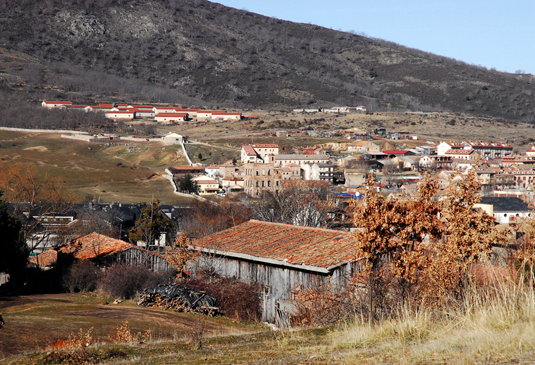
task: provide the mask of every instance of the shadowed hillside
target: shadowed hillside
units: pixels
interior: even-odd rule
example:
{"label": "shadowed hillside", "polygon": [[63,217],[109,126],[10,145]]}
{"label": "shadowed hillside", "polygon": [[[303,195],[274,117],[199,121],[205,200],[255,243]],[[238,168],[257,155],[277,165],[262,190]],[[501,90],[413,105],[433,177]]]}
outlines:
{"label": "shadowed hillside", "polygon": [[84,0],[74,1],[0,0],[0,90],[20,88],[32,94],[30,99],[51,98],[67,98],[80,101],[109,100],[114,96],[124,99],[201,105],[274,108],[311,107],[324,107],[336,104],[364,105],[373,110],[439,109],[527,121],[535,120],[535,100],[531,75],[520,75],[498,72],[379,40],[311,25],[294,23],[275,19],[201,0]]}

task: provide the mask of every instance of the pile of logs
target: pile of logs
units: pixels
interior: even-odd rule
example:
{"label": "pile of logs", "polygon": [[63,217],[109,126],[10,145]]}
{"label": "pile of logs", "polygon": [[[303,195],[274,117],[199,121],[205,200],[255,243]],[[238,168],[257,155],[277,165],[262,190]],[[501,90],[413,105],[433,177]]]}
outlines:
{"label": "pile of logs", "polygon": [[152,307],[168,309],[172,309],[179,312],[195,312],[192,308],[188,306],[188,304],[186,300],[180,297],[177,297],[170,300],[159,294],[143,293],[138,301],[138,305],[149,307]]}
{"label": "pile of logs", "polygon": [[181,285],[168,285],[166,286],[159,286],[147,289],[142,293],[137,304],[141,306],[171,309],[180,312],[192,312],[203,313],[212,316],[218,314],[219,309],[216,305],[216,299],[202,292],[192,289],[187,288]]}

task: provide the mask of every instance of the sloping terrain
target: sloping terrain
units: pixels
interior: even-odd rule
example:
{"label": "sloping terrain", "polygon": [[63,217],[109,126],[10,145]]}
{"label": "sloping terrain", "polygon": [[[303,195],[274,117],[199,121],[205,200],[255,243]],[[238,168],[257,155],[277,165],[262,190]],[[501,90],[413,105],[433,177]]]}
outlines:
{"label": "sloping terrain", "polygon": [[[0,298],[0,309],[6,323],[0,338],[0,359],[30,351],[38,351],[50,345],[59,339],[68,340],[71,334],[77,334],[81,329],[84,333],[91,329],[93,337],[97,342],[106,341],[118,325],[128,322],[133,334],[150,330],[152,341],[188,338],[198,319],[195,314],[180,313],[151,308],[138,307],[133,301],[126,301],[118,305],[111,304],[114,298],[109,298],[92,293],[79,293],[77,294],[54,294],[30,295]],[[205,336],[240,334],[255,331],[255,327],[237,324],[228,319],[220,317],[213,318],[203,317],[205,324]]]}
{"label": "sloping terrain", "polygon": [[168,205],[188,204],[191,200],[175,195],[170,182],[161,176],[168,165],[179,165],[187,162],[180,152],[180,146],[163,146],[157,143],[138,143],[134,142],[108,143],[89,143],[60,138],[59,134],[43,134],[0,131],[0,163],[11,165],[18,163],[31,165],[38,171],[52,178],[60,178],[76,194],[75,199],[82,201],[91,198],[105,202],[115,202],[130,203],[149,202],[153,199],[158,199]]}
{"label": "sloping terrain", "polygon": [[392,43],[328,29],[309,24],[300,24],[275,19],[201,0],[158,0],[17,1],[1,0],[0,33],[0,91],[17,89],[28,93],[31,100],[64,98],[81,101],[101,101],[115,99],[233,107],[287,108],[308,106],[324,107],[336,104],[365,105],[371,110],[437,109],[487,115],[507,119],[535,121],[535,97],[531,75],[506,74],[408,48]]}

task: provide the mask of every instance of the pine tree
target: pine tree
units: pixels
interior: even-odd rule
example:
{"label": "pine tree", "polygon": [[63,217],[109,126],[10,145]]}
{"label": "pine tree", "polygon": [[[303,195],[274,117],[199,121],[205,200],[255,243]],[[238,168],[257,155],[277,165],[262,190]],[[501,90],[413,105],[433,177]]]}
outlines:
{"label": "pine tree", "polygon": [[7,205],[2,199],[2,192],[0,192],[0,272],[5,272],[10,274],[13,280],[17,280],[17,277],[26,266],[29,253],[29,249],[25,241],[21,223],[16,217],[9,214]]}

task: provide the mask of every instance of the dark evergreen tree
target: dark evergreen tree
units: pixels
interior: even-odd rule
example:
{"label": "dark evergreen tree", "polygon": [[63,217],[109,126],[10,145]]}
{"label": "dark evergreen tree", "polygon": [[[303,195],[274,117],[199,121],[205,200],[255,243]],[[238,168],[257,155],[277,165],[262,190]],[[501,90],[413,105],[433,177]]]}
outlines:
{"label": "dark evergreen tree", "polygon": [[11,275],[12,281],[16,281],[18,277],[24,269],[27,263],[27,259],[29,254],[29,250],[26,244],[20,221],[14,216],[9,214],[8,207],[6,203],[2,199],[3,194],[0,190],[0,272],[5,272]]}
{"label": "dark evergreen tree", "polygon": [[184,192],[192,193],[196,192],[197,188],[195,181],[192,180],[192,175],[190,174],[185,174],[179,181],[179,191]]}
{"label": "dark evergreen tree", "polygon": [[142,241],[146,243],[148,247],[153,246],[158,238],[159,239],[161,234],[170,232],[173,228],[172,223],[165,215],[160,208],[158,201],[146,207],[141,210],[141,215],[133,229],[129,233],[129,238],[132,243]]}

